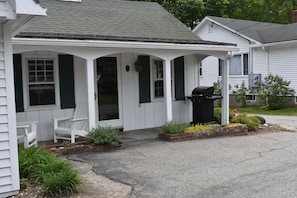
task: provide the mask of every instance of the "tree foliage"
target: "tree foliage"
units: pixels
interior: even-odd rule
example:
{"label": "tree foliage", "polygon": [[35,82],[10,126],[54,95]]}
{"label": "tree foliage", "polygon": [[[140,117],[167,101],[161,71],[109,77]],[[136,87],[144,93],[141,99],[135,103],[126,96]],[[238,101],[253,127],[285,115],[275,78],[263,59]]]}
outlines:
{"label": "tree foliage", "polygon": [[215,16],[258,21],[266,22],[279,23],[291,23],[292,13],[293,10],[297,9],[297,0],[137,0],[140,1],[144,1],[157,2],[185,24],[192,29],[196,26],[198,22],[202,20],[206,15]]}

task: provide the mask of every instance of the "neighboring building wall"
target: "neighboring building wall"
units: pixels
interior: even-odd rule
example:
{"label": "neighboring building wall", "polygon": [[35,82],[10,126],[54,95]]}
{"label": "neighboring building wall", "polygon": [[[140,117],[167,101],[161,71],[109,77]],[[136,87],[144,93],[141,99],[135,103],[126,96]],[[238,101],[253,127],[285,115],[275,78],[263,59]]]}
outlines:
{"label": "neighboring building wall", "polygon": [[14,95],[13,78],[12,55],[12,51],[10,33],[10,27],[5,26],[1,24],[0,27],[0,197],[4,197],[18,193],[19,187],[18,160],[17,147],[17,142],[15,118]]}
{"label": "neighboring building wall", "polygon": [[[239,51],[234,53],[234,55],[239,54],[245,53],[249,53],[249,40],[245,39],[240,36],[233,33],[228,30],[224,29],[224,28],[213,23],[209,22],[200,27],[198,31],[195,32],[198,36],[204,40],[238,44],[237,45]],[[202,61],[202,75],[200,79],[200,86],[212,86],[215,81],[222,79],[218,75],[219,73],[218,68],[219,63],[218,58],[212,57],[208,57]],[[229,83],[231,86],[230,94],[235,89],[234,87],[236,84],[240,85],[244,81],[246,86],[248,86],[248,75],[229,75]]]}

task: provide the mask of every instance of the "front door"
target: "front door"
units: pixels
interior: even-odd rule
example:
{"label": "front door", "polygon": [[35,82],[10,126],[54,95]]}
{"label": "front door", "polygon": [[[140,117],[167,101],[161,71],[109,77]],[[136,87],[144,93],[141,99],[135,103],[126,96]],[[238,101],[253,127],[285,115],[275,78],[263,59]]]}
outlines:
{"label": "front door", "polygon": [[99,125],[102,126],[121,127],[122,123],[121,122],[120,99],[119,89],[118,66],[116,57],[102,57],[97,59],[96,63],[97,75],[97,81],[98,107],[98,111]]}

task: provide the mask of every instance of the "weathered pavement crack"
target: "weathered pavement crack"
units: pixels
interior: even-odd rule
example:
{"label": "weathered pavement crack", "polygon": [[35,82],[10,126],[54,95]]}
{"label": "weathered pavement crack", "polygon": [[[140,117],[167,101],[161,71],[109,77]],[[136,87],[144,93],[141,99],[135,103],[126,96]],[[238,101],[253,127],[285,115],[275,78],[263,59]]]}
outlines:
{"label": "weathered pavement crack", "polygon": [[269,150],[263,151],[258,152],[258,156],[251,158],[240,161],[235,163],[235,165],[241,164],[246,162],[249,161],[257,159],[263,157],[263,154],[266,153],[277,151],[282,150],[293,145],[289,144],[282,147],[278,148],[273,148]]}

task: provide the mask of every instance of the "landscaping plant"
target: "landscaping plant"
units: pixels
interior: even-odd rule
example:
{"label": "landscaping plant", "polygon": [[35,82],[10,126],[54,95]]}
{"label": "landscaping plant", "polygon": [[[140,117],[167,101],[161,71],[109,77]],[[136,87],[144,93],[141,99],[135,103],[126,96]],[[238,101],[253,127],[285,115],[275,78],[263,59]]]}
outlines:
{"label": "landscaping plant", "polygon": [[[214,117],[215,121],[217,124],[221,124],[221,119],[222,109],[220,107],[216,107],[215,109],[214,107]],[[232,120],[233,118],[233,116],[231,112],[229,110],[229,120]]]}
{"label": "landscaping plant", "polygon": [[246,95],[246,94],[249,89],[247,87],[246,89],[245,83],[246,82],[242,81],[241,85],[236,84],[235,87],[236,89],[234,94],[235,100],[236,102],[240,103],[241,108],[242,107],[245,107],[246,105],[246,100],[247,102]]}
{"label": "landscaping plant", "polygon": [[248,128],[248,131],[257,131],[259,126],[259,124],[261,124],[265,119],[259,116],[254,116],[248,117],[247,114],[241,114],[237,116],[230,121],[233,123],[237,123],[246,124]]}
{"label": "landscaping plant", "polygon": [[274,110],[282,108],[284,103],[285,96],[293,96],[296,90],[289,88],[290,82],[285,80],[281,77],[277,75],[270,74],[266,77],[265,77],[263,82],[259,84],[258,96],[261,100],[265,101],[265,108],[268,110]]}
{"label": "landscaping plant", "polygon": [[112,144],[117,142],[120,140],[120,136],[118,132],[116,130],[112,129],[109,127],[100,127],[92,130],[88,133],[86,137],[87,137],[88,142],[92,144],[93,145],[108,144]]}
{"label": "landscaping plant", "polygon": [[217,127],[217,126],[209,124],[195,124],[197,125],[193,125],[184,129],[184,132],[192,132],[203,131],[207,131]]}
{"label": "landscaping plant", "polygon": [[168,133],[172,134],[183,133],[186,127],[186,125],[182,123],[178,123],[174,121],[170,121],[172,122],[166,122],[165,125],[162,126],[162,131],[163,129],[164,133]]}
{"label": "landscaping plant", "polygon": [[78,173],[69,161],[60,159],[51,153],[42,148],[38,147],[25,148],[21,147],[19,149],[19,163],[20,175],[21,181],[29,181],[37,185],[41,185],[46,194],[53,195],[60,193],[70,193],[78,191],[81,184],[82,183]]}

